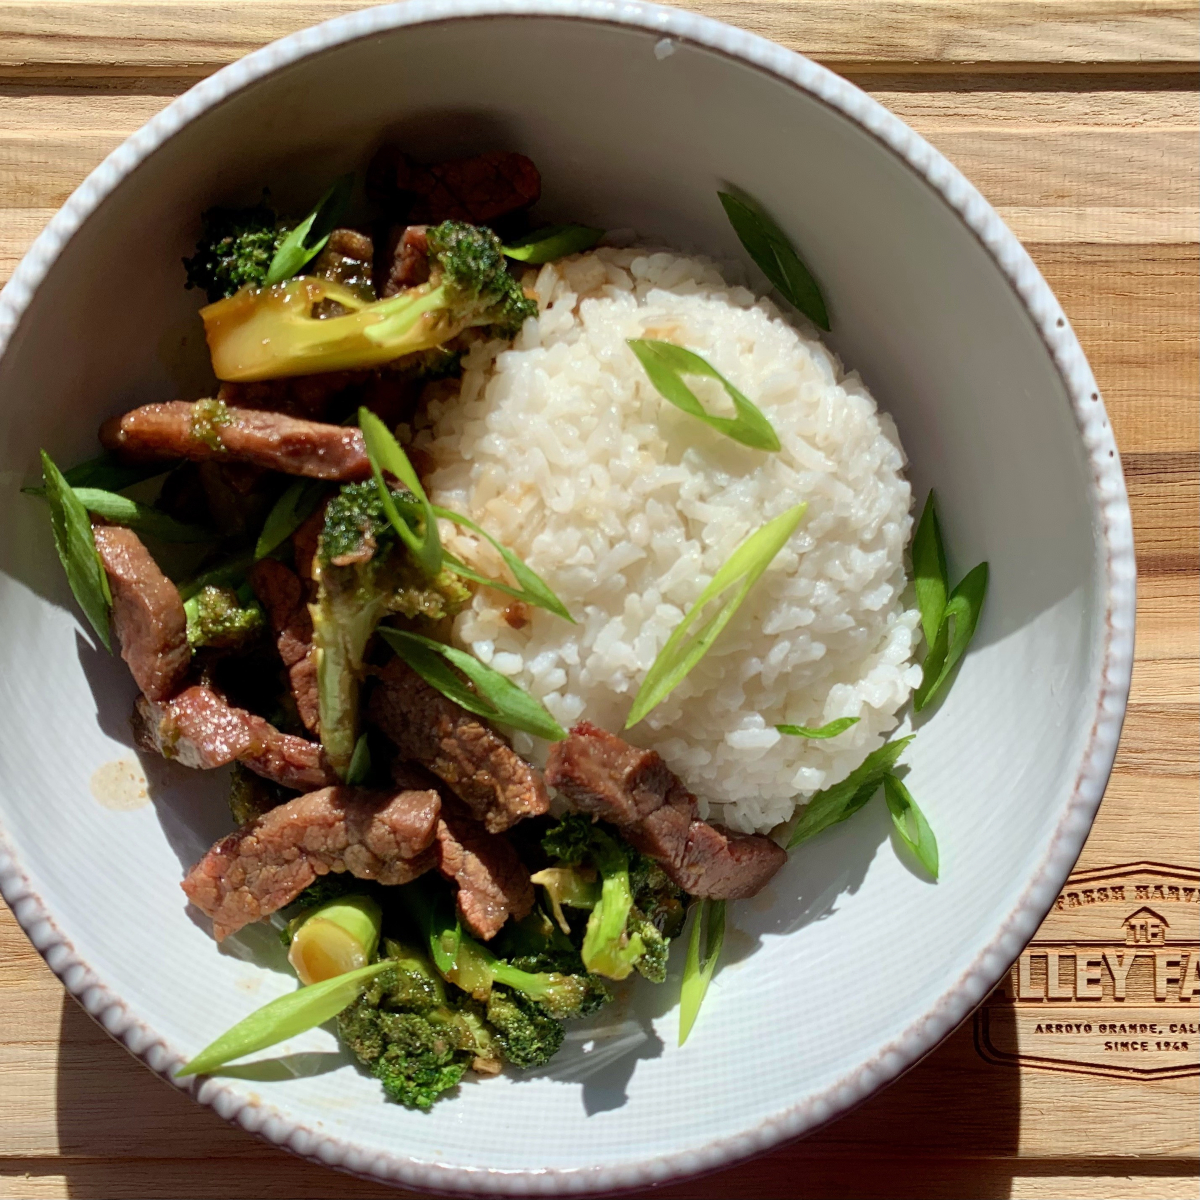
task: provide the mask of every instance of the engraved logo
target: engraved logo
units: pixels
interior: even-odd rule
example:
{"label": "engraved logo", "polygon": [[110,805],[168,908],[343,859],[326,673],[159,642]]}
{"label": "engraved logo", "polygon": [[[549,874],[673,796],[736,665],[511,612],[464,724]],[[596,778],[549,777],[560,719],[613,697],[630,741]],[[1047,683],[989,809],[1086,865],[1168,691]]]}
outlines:
{"label": "engraved logo", "polygon": [[1200,1074],[1200,872],[1156,863],[1142,862],[1073,874],[1037,934],[1001,984],[975,1014],[975,1043],[982,1056],[992,1062],[1054,1070],[1130,1078],[1157,1078]]}

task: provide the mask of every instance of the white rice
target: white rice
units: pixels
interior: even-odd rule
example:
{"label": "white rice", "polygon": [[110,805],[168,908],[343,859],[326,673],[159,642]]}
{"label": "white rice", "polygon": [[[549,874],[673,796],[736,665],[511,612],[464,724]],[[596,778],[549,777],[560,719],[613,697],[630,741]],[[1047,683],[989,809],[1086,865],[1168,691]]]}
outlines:
{"label": "white rice", "polygon": [[[456,641],[537,697],[564,727],[584,718],[618,734],[645,673],[681,618],[738,544],[764,523],[804,499],[809,506],[803,522],[708,653],[678,688],[625,737],[658,751],[700,799],[702,813],[742,831],[769,831],[818,790],[845,777],[893,726],[921,671],[911,663],[919,613],[905,604],[904,552],[911,532],[910,487],[902,475],[905,459],[893,422],[816,337],[789,324],[769,301],[727,284],[711,261],[643,250],[602,249],[543,267],[534,281],[541,311],[512,345],[478,344],[466,359],[461,395],[431,400],[413,441],[433,455],[432,500],[469,515],[517,553],[550,584],[579,622],[574,626],[538,608],[520,630],[504,620],[511,598],[483,587],[454,624]],[[624,340],[635,336],[671,340],[702,355],[757,404],[774,426],[784,447],[776,454],[745,448],[670,405],[656,392]],[[448,547],[493,577],[503,576],[502,563],[486,543],[442,523]],[[831,741],[781,736],[776,723],[818,726],[845,715],[861,721]],[[687,380],[710,412],[726,416],[733,408],[716,381]],[[518,733],[516,748],[543,760],[546,746]]]}

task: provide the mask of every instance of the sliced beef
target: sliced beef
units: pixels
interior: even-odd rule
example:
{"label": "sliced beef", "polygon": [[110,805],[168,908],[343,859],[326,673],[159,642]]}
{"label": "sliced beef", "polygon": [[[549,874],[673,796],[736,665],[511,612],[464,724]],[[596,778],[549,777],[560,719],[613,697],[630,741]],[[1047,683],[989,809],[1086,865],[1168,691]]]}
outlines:
{"label": "sliced beef", "polygon": [[296,571],[311,595],[314,590],[313,581],[313,562],[324,526],[326,503],[321,503],[315,511],[302,523],[293,536],[293,553]]}
{"label": "sliced beef", "polygon": [[381,294],[385,299],[407,288],[417,286],[428,281],[430,275],[428,258],[427,225],[410,225],[395,228],[390,242],[390,248],[381,282]]}
{"label": "sliced beef", "polygon": [[177,588],[163,573],[134,531],[118,526],[96,525],[92,528],[96,546],[109,581],[113,601],[112,620],[122,654],[142,692],[153,701],[166,700],[180,688],[188,670],[191,654],[186,631],[186,614]]}
{"label": "sliced beef", "polygon": [[463,804],[444,797],[436,834],[439,872],[458,885],[457,905],[464,923],[471,933],[485,941],[495,936],[510,916],[519,920],[533,909],[534,891],[529,872],[504,836],[489,832],[474,819]]}
{"label": "sliced beef", "polygon": [[372,276],[374,246],[371,237],[352,229],[339,228],[333,230],[326,245],[307,269],[306,273],[339,284],[360,296],[365,301],[370,302],[376,299]]}
{"label": "sliced beef", "polygon": [[756,894],[786,861],[786,852],[767,837],[736,833],[697,818],[695,798],[655,752],[641,750],[585,721],[575,726],[568,738],[551,746],[545,777],[573,809],[616,824],[629,844],[660,863],[672,880],[689,894],[708,898],[739,899]]}
{"label": "sliced beef", "polygon": [[305,794],[269,811],[249,825],[221,840],[191,870],[181,885],[191,902],[212,919],[217,940],[286,906],[319,875],[333,871],[390,885],[408,882],[433,866],[437,854],[432,849],[441,801],[435,790],[387,792],[337,786]]}
{"label": "sliced beef", "polygon": [[174,459],[238,461],[289,474],[332,480],[361,480],[371,474],[360,429],[304,420],[269,411],[231,407],[213,399],[193,402],[176,401],[146,405],[103,423],[99,438],[104,447],[129,461]]}
{"label": "sliced beef", "polygon": [[523,818],[544,813],[548,807],[548,797],[539,772],[515,753],[509,744],[480,720],[430,686],[397,657],[384,669],[368,705],[368,717],[396,744],[402,758],[421,763],[446,783],[490,833],[499,833]]}
{"label": "sliced beef", "polygon": [[409,221],[434,224],[450,219],[485,225],[532,205],[540,197],[540,175],[532,161],[519,153],[497,151],[425,165],[419,164],[392,149],[385,149],[372,162],[368,176],[368,187],[381,202],[406,207]]}
{"label": "sliced beef", "polygon": [[135,704],[134,732],[139,747],[194,769],[211,769],[237,761],[261,776],[297,791],[307,791],[339,781],[318,743],[279,731],[262,717],[231,705],[211,687],[196,684],[165,703],[154,703],[142,695]]}
{"label": "sliced beef", "polygon": [[306,601],[304,584],[297,575],[277,560],[266,558],[256,563],[250,573],[250,582],[267,615],[276,639],[277,648],[287,670],[292,694],[302,723],[310,732],[317,733],[319,724],[319,704],[315,648],[313,644],[313,627]]}

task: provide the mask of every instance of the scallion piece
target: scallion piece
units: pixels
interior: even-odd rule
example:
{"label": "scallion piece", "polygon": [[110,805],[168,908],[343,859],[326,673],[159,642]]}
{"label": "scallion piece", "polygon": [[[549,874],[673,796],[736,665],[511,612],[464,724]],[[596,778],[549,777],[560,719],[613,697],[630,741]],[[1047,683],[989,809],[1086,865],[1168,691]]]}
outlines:
{"label": "scallion piece", "polygon": [[829,330],[830,325],[827,308],[817,283],[782,230],[761,208],[747,198],[719,192],[718,196],[729,220],[746,251],[784,298],[823,330]]}
{"label": "scallion piece", "polygon": [[218,535],[212,530],[176,521],[164,512],[151,506],[140,503],[111,491],[89,487],[74,487],[74,494],[87,510],[114,524],[125,526],[165,542],[192,543],[216,540]]}
{"label": "scallion piece", "polygon": [[[566,732],[539,702],[501,674],[464,651],[411,632],[381,627],[379,633],[403,660],[429,684],[468,711],[545,739],[555,741],[566,738]],[[476,690],[472,691],[446,663],[465,674]]]}
{"label": "scallion piece", "polygon": [[112,598],[107,576],[98,554],[87,510],[49,456],[43,449],[40,453],[43,473],[44,497],[49,506],[55,546],[73,594],[104,647],[111,652],[109,626]]}
{"label": "scallion piece", "polygon": [[[431,578],[435,578],[443,566],[443,553],[434,513],[416,473],[400,445],[379,417],[364,407],[359,409],[359,425],[363,433],[365,447],[384,511],[397,534],[409,549],[424,572]],[[383,476],[384,470],[394,476],[411,492],[421,506],[423,517],[423,533],[419,538],[400,513]]]}
{"label": "scallion piece", "polygon": [[270,286],[291,278],[324,248],[349,200],[354,184],[353,173],[340,177],[331,187],[308,216],[289,232],[274,255],[264,282]]}
{"label": "scallion piece", "polygon": [[553,613],[572,623],[574,619],[561,601],[547,584],[512,551],[503,545],[482,527],[464,515],[433,505],[432,510],[434,515],[469,529],[487,540],[501,556],[520,586],[516,588],[483,575],[448,553],[444,554],[446,567],[455,573]]}
{"label": "scallion piece", "polygon": [[[697,904],[690,935],[681,989],[678,1044],[682,1046],[691,1032],[714,971],[723,943],[725,928],[726,904],[725,900],[702,900]],[[703,959],[700,952],[702,930],[705,923],[708,927]]]}
{"label": "scallion piece", "polygon": [[883,780],[885,798],[897,835],[934,879],[938,879],[939,865],[939,856],[936,838],[924,815],[912,797],[904,783],[893,773],[887,772]]}
{"label": "scallion piece", "polygon": [[[754,585],[789,539],[803,517],[807,505],[802,502],[767,523],[744,541],[719,570],[671,635],[651,666],[635,698],[625,724],[630,729],[672,692],[700,660],[732,618]],[[708,604],[732,588],[733,592],[716,613],[690,639],[687,634]]]}
{"label": "scallion piece", "polygon": [[502,248],[506,257],[533,265],[537,265],[591,249],[603,238],[604,230],[579,225],[559,224],[535,230]]}
{"label": "scallion piece", "polygon": [[788,843],[788,850],[808,840],[833,824],[846,820],[872,799],[914,735],[909,736],[887,743],[867,756],[862,763],[841,782],[817,792],[803,809]]}
{"label": "scallion piece", "polygon": [[935,643],[949,592],[948,571],[944,545],[936,512],[934,492],[930,490],[912,544],[914,585],[926,643],[931,648]]}
{"label": "scallion piece", "polygon": [[334,1017],[356,999],[368,981],[393,964],[386,959],[311,985],[277,998],[257,1010],[225,1032],[176,1072],[176,1076],[208,1074],[228,1062],[271,1046],[315,1027]]}
{"label": "scallion piece", "polygon": [[372,763],[367,734],[364,730],[359,736],[354,748],[346,774],[346,783],[350,785],[363,785],[370,776]]}
{"label": "scallion piece", "polygon": [[857,717],[844,717],[832,721],[820,727],[809,727],[790,724],[782,724],[774,726],[778,732],[791,736],[795,736],[810,739],[828,739],[836,736],[848,729],[861,719]]}
{"label": "scallion piece", "polygon": [[984,562],[972,569],[953,590],[943,612],[937,635],[922,664],[923,675],[921,683],[914,693],[913,701],[916,712],[924,709],[942,688],[972,639],[981,613],[987,590],[989,573],[988,563]]}
{"label": "scallion piece", "polygon": [[[693,352],[669,342],[649,339],[628,339],[627,343],[638,359],[656,390],[672,404],[734,440],[755,449],[774,451],[781,449],[779,439],[767,418],[751,401],[703,358]],[[737,414],[734,418],[717,417],[707,413],[696,396],[681,377],[686,374],[701,376],[718,380],[734,404]]]}
{"label": "scallion piece", "polygon": [[317,480],[297,479],[286,488],[268,514],[256,544],[254,556],[256,561],[265,557],[273,551],[297,530],[316,508],[327,488],[325,481]]}

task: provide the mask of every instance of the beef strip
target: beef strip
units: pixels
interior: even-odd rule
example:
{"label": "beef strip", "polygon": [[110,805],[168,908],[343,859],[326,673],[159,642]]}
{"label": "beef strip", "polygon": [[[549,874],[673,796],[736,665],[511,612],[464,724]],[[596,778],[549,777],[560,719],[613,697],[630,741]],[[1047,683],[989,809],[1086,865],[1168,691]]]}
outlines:
{"label": "beef strip", "polygon": [[230,407],[212,399],[195,402],[174,401],[143,406],[102,424],[99,437],[105,448],[128,461],[174,459],[238,461],[289,474],[332,480],[362,480],[371,474],[360,429],[319,423],[268,411]]}
{"label": "beef strip", "polygon": [[312,621],[306,604],[305,587],[298,576],[277,560],[266,558],[256,563],[250,573],[250,582],[267,615],[276,638],[277,648],[287,670],[292,693],[301,722],[310,732],[317,733],[319,724],[319,703]]}
{"label": "beef strip", "polygon": [[368,173],[368,186],[372,194],[384,203],[407,203],[409,220],[415,223],[435,224],[449,219],[484,225],[531,205],[540,197],[540,175],[533,162],[520,153],[497,151],[425,165],[419,164],[393,149],[387,147],[373,160]]}
{"label": "beef strip", "polygon": [[428,259],[427,225],[410,225],[406,227],[396,227],[389,241],[390,248],[382,275],[380,292],[382,297],[387,298],[407,288],[420,285],[428,281],[430,273]]}
{"label": "beef strip", "polygon": [[185,611],[178,589],[163,573],[135,532],[127,528],[96,524],[93,531],[96,547],[108,578],[113,601],[112,620],[123,657],[142,691],[152,700],[162,701],[174,694],[184,682],[192,654],[187,640]]}
{"label": "beef strip", "polygon": [[374,247],[371,237],[355,230],[338,227],[332,231],[325,246],[306,270],[308,274],[334,282],[354,292],[368,303],[376,299],[372,278]]}
{"label": "beef strip", "polygon": [[548,797],[539,772],[514,752],[509,744],[480,720],[427,684],[398,657],[386,666],[368,704],[368,716],[398,747],[401,757],[421,763],[446,783],[490,833],[499,833],[524,817],[542,814],[548,809]]}
{"label": "beef strip", "polygon": [[267,812],[249,825],[219,841],[190,871],[181,886],[193,904],[212,919],[218,941],[253,921],[260,920],[290,903],[318,876],[333,870],[388,885],[408,883],[433,865],[437,854],[432,848],[441,800],[435,790],[383,792],[336,785],[303,795]]}
{"label": "beef strip", "polygon": [[505,837],[485,830],[460,802],[444,796],[436,833],[439,872],[458,885],[457,906],[465,925],[474,936],[486,941],[496,935],[510,915],[518,920],[529,914],[534,904],[534,891],[529,872]]}
{"label": "beef strip", "polygon": [[264,718],[231,705],[210,687],[195,684],[167,702],[155,703],[142,696],[136,702],[133,723],[138,747],[195,769],[212,769],[237,760],[254,772],[293,790],[306,791],[339,782],[318,743],[279,731]]}
{"label": "beef strip", "polygon": [[655,752],[640,750],[586,721],[574,726],[568,738],[550,747],[545,778],[573,809],[616,824],[629,844],[659,862],[672,880],[692,896],[737,900],[756,894],[786,861],[786,852],[767,837],[736,833],[697,818],[695,798]]}

